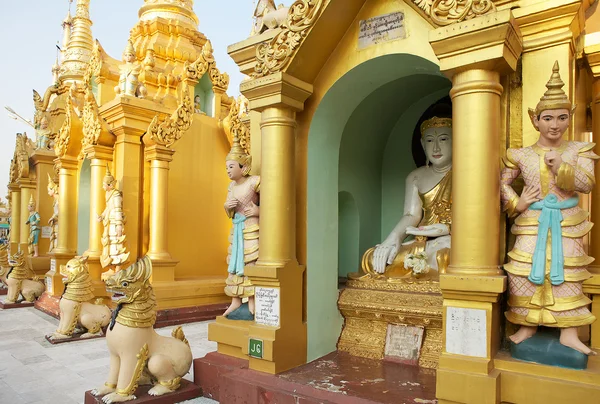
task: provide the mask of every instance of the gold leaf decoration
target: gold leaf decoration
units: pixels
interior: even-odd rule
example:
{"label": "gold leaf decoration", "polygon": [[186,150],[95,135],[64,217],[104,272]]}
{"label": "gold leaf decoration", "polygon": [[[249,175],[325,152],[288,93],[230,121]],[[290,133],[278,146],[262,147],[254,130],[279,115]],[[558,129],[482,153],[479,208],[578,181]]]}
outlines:
{"label": "gold leaf decoration", "polygon": [[229,114],[223,121],[223,126],[230,144],[232,144],[234,138],[239,139],[240,145],[244,150],[246,154],[251,155],[251,144],[250,129],[247,122],[242,121],[246,114],[245,111],[241,113],[241,107],[245,102],[244,98],[240,96],[237,101],[231,103]]}
{"label": "gold leaf decoration", "polygon": [[151,140],[160,145],[170,148],[175,142],[179,140],[182,136],[190,127],[192,122],[194,111],[194,107],[188,91],[184,89],[184,95],[182,103],[171,116],[163,121],[160,120],[158,115],[153,119],[148,129],[148,133]]}
{"label": "gold leaf decoration", "polygon": [[254,78],[262,77],[282,70],[287,66],[312,27],[320,15],[324,8],[325,0],[297,0],[290,6],[285,24],[282,31],[278,33],[275,37],[269,41],[261,44],[257,47],[256,56],[257,62],[254,72],[250,75]]}
{"label": "gold leaf decoration", "polygon": [[205,73],[209,72],[209,77],[213,85],[223,91],[227,90],[229,83],[229,75],[226,73],[221,73],[219,69],[217,68],[215,59],[213,53],[213,48],[209,39],[203,47],[200,55],[197,60],[190,64],[186,62],[184,66],[184,71],[187,77],[190,79],[198,81],[203,77]]}
{"label": "gold leaf decoration", "polygon": [[55,154],[59,157],[63,157],[66,155],[68,147],[70,141],[71,129],[71,124],[73,109],[71,97],[66,97],[66,104],[65,119],[63,123],[55,140],[54,148]]}
{"label": "gold leaf decoration", "polygon": [[435,26],[444,26],[478,17],[485,14],[496,11],[496,8],[492,0],[412,0],[427,16],[428,14]]}

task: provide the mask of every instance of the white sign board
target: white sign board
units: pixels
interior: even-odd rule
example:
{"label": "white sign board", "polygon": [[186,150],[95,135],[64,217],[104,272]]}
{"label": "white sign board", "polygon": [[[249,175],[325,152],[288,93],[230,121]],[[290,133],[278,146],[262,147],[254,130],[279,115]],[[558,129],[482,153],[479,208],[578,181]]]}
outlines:
{"label": "white sign board", "polygon": [[418,364],[419,357],[423,339],[424,331],[423,327],[389,324],[386,337],[385,352],[386,359],[414,365]]}
{"label": "white sign board", "polygon": [[46,288],[48,292],[48,293],[52,293],[53,281],[52,277],[46,277]]}
{"label": "white sign board", "polygon": [[51,263],[50,270],[51,271],[55,273],[56,271],[56,261],[55,259],[51,259]]}
{"label": "white sign board", "polygon": [[280,325],[280,288],[275,288],[255,287],[255,322],[259,324],[277,327]]}
{"label": "white sign board", "polygon": [[359,24],[358,49],[362,49],[373,45],[398,39],[406,38],[405,21],[404,12],[395,12],[393,13],[387,14],[360,21]]}
{"label": "white sign board", "polygon": [[486,311],[481,309],[472,309],[452,307],[447,307],[446,318],[446,352],[456,354],[477,357],[487,357],[487,330]]}
{"label": "white sign board", "polygon": [[49,239],[51,235],[52,231],[52,227],[50,226],[44,226],[42,227],[41,236],[42,238]]}

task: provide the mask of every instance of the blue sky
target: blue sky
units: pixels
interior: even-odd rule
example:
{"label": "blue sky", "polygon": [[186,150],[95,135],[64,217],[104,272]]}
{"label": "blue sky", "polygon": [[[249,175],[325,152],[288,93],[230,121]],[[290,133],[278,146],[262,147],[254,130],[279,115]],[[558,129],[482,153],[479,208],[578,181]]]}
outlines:
{"label": "blue sky", "polygon": [[[21,115],[32,121],[34,110],[32,96],[32,88],[42,94],[52,82],[51,68],[56,58],[56,42],[62,40],[61,23],[67,13],[69,0],[28,0],[10,2],[2,7],[0,18],[0,48],[3,52],[0,73],[2,80],[0,88],[0,197],[4,198],[7,192],[10,162],[14,151],[15,133],[26,131],[31,138],[35,137],[33,128],[9,118],[3,107],[8,105]],[[227,94],[235,96],[239,95],[239,84],[243,78],[236,65],[226,53],[227,46],[246,39],[251,31],[254,0],[196,0],[194,8],[200,20],[199,28],[212,42],[217,64],[220,70],[228,72],[232,80]],[[92,30],[94,36],[112,57],[119,59],[129,37],[129,32],[138,19],[138,11],[144,0],[91,0],[90,12],[93,23]],[[275,3],[290,5],[294,0],[280,0]],[[71,7],[74,15],[75,7],[74,3]]]}

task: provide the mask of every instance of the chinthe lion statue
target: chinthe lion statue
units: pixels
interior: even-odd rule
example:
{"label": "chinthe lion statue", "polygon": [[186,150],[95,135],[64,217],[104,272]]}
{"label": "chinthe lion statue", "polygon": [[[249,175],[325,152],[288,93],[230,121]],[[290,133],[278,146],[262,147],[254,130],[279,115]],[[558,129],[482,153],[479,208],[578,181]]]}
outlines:
{"label": "chinthe lion statue", "polygon": [[92,391],[93,396],[103,396],[103,402],[107,404],[132,400],[137,398],[133,395],[139,384],[154,384],[148,393],[154,396],[159,396],[179,389],[182,377],[189,372],[193,360],[192,352],[180,326],[171,332],[173,337],[164,337],[157,334],[153,328],[156,318],[156,301],[150,281],[152,270],[150,258],[146,257],[127,268],[118,272],[106,280],[107,290],[116,296],[123,295],[118,301],[107,332],[106,339],[110,354],[110,369],[107,381],[103,386]]}
{"label": "chinthe lion statue", "polygon": [[72,338],[76,329],[84,329],[88,331],[79,337],[81,338],[88,338],[96,336],[103,336],[102,327],[106,327],[109,323],[111,319],[111,311],[106,305],[102,304],[102,299],[98,299],[94,302],[94,296],[92,282],[89,272],[87,261],[88,257],[76,257],[67,262],[66,266],[61,266],[60,272],[64,277],[65,290],[59,303],[60,311],[60,322],[58,328],[54,333],[46,337],[52,341]]}
{"label": "chinthe lion statue", "polygon": [[32,303],[44,292],[45,288],[44,283],[38,280],[31,270],[26,266],[24,256],[22,252],[18,252],[13,255],[9,259],[6,245],[0,245],[0,280],[7,285],[8,291],[4,303],[14,304],[18,301],[21,294],[24,298],[23,303]]}

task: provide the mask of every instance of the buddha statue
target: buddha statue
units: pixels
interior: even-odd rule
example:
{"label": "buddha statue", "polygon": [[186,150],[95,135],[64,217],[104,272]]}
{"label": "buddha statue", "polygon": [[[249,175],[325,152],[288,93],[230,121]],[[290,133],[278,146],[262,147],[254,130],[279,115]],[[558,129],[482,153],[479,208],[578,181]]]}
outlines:
{"label": "buddha statue", "polygon": [[[426,165],[416,169],[407,176],[405,193],[404,214],[387,238],[380,244],[363,254],[362,263],[363,274],[349,276],[355,279],[379,278],[384,277],[390,280],[417,277],[422,277],[431,270],[445,272],[449,262],[452,194],[451,196],[452,172],[452,119],[435,117],[423,122],[420,128],[421,134],[421,143],[427,159]],[[408,236],[414,236],[412,240],[405,241]],[[437,275],[433,272],[430,276]]]}
{"label": "buddha statue", "polygon": [[114,88],[116,95],[126,95],[141,98],[145,98],[147,94],[147,88],[141,83],[139,83],[139,77],[142,67],[136,59],[135,50],[131,41],[129,40],[126,48],[123,54],[123,60],[125,63],[119,66],[120,75],[119,80],[119,84]]}
{"label": "buddha statue", "polygon": [[28,240],[29,250],[29,254],[35,257],[39,256],[38,246],[41,229],[40,223],[41,219],[39,213],[35,209],[36,205],[34,199],[32,194],[28,205],[29,215],[28,219],[26,223],[29,227],[29,232],[30,232]]}
{"label": "buddha statue", "polygon": [[[501,195],[503,207],[510,217],[516,218],[510,232],[517,237],[513,249],[508,253],[509,261],[503,266],[508,275],[509,289],[508,310],[505,314],[507,321],[520,326],[519,330],[509,337],[515,346],[534,336],[540,326],[561,330],[559,340],[561,344],[585,355],[596,355],[593,351],[578,338],[578,327],[592,324],[596,319],[587,306],[592,302],[583,292],[582,283],[591,276],[586,267],[594,260],[585,253],[584,239],[593,225],[587,220],[588,214],[579,207],[578,193],[590,194],[595,184],[594,169],[596,160],[600,158],[593,151],[594,143],[564,140],[563,136],[569,127],[574,108],[563,89],[564,84],[560,77],[558,62],[556,62],[550,79],[546,85],[547,90],[535,109],[529,109],[531,121],[540,135],[536,143],[532,146],[507,150],[501,177]],[[525,185],[520,197],[513,188],[512,183],[521,174]],[[542,350],[539,358],[551,356],[552,352]]]}

